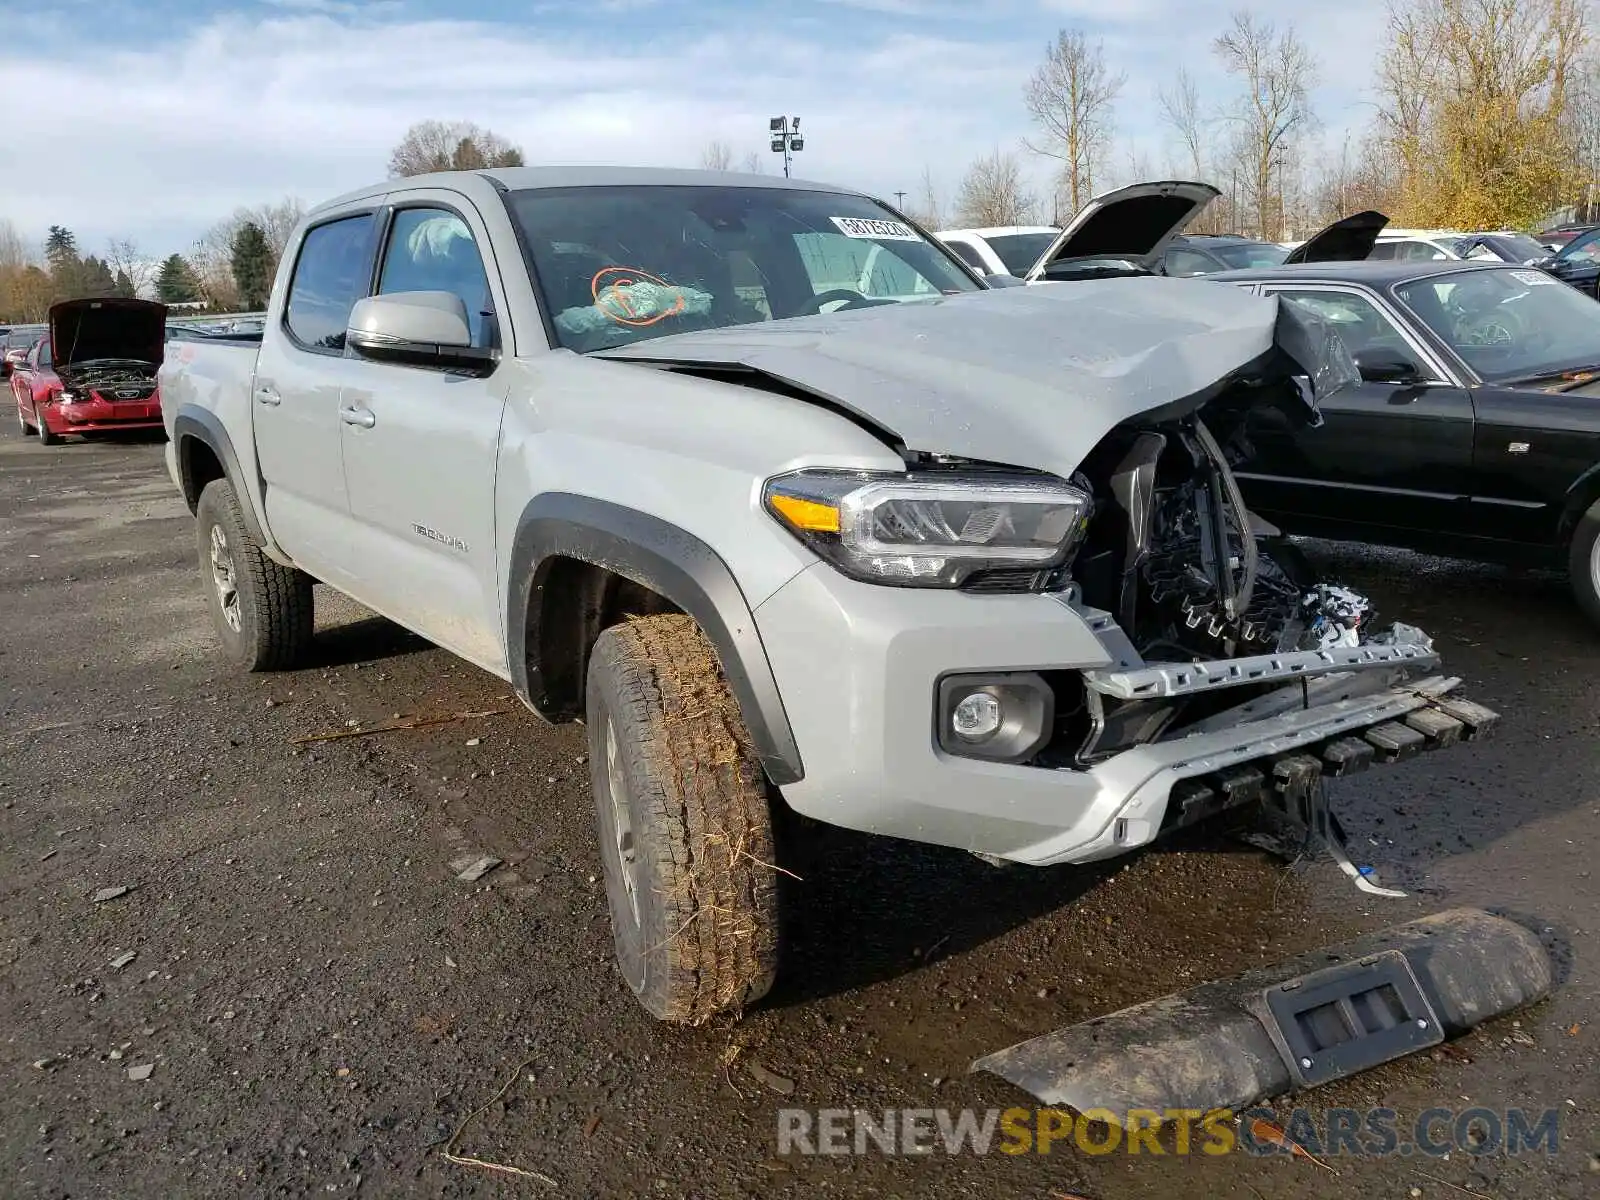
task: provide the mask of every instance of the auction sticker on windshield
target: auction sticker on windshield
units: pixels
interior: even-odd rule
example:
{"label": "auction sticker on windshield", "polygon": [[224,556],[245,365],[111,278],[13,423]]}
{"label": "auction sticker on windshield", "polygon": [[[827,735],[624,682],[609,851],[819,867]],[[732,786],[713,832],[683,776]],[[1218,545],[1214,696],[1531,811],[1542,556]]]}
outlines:
{"label": "auction sticker on windshield", "polygon": [[1556,284],[1561,282],[1553,277],[1540,271],[1524,270],[1517,270],[1512,272],[1513,277],[1526,285],[1533,286],[1547,284]]}
{"label": "auction sticker on windshield", "polygon": [[831,221],[845,236],[853,238],[899,240],[919,242],[923,239],[911,228],[900,221],[843,217],[831,217]]}

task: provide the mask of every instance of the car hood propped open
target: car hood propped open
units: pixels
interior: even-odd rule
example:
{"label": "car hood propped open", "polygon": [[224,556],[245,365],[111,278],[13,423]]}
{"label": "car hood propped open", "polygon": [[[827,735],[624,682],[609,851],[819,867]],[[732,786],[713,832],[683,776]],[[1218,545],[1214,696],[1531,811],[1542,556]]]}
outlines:
{"label": "car hood propped open", "polygon": [[1284,260],[1284,264],[1342,261],[1361,261],[1368,258],[1382,229],[1390,222],[1385,214],[1369,210],[1335,221],[1292,250]]}
{"label": "car hood propped open", "polygon": [[1175,404],[1201,405],[1240,372],[1281,352],[1289,361],[1288,373],[1305,377],[1314,421],[1315,401],[1359,378],[1341,342],[1313,314],[1210,281],[1140,277],[1091,281],[1062,287],[1022,287],[655,338],[595,355],[731,378],[754,372],[861,417],[915,452],[955,456],[1070,475],[1108,431],[1125,420]]}
{"label": "car hood propped open", "polygon": [[148,363],[153,368],[162,363],[167,307],[160,303],[133,298],[101,297],[69,300],[54,304],[49,312],[52,355],[56,372],[98,361],[127,360]]}
{"label": "car hood propped open", "polygon": [[1153,272],[1162,260],[1168,243],[1182,232],[1194,218],[1221,193],[1209,184],[1191,181],[1154,181],[1130,185],[1094,197],[1080,210],[1052,245],[1044,252],[1025,276],[1030,283],[1040,279],[1052,263],[1094,257],[1127,259]]}

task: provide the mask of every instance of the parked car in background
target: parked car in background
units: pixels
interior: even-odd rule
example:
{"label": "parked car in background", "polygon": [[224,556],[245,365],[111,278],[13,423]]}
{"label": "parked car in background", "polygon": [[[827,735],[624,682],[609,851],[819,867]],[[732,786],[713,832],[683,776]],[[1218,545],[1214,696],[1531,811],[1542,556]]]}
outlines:
{"label": "parked car in background", "polygon": [[[1186,274],[1172,271],[1174,250],[1211,242],[1211,238],[1184,240],[1183,231],[1221,193],[1211,185],[1195,181],[1152,181],[1125,186],[1092,198],[1042,254],[1024,278],[1030,284],[1071,281],[1134,274]],[[1278,262],[1364,258],[1388,219],[1381,213],[1363,212],[1338,220],[1287,252],[1274,244],[1237,239],[1217,239],[1231,244],[1221,251]],[[1245,249],[1233,249],[1239,243],[1248,243]]]}
{"label": "parked car in background", "polygon": [[1326,400],[1320,429],[1292,429],[1266,412],[1254,413],[1248,433],[1255,454],[1238,472],[1249,507],[1290,533],[1341,538],[1494,561],[1567,567],[1577,599],[1591,618],[1600,623],[1600,307],[1540,270],[1508,265],[1452,261],[1314,264],[1213,277],[1260,294],[1296,301],[1334,325],[1353,354],[1363,382]]}
{"label": "parked car in background", "polygon": [[1007,274],[1022,278],[1061,232],[1057,226],[1009,226],[969,229],[955,229],[938,232],[934,235],[980,275]]}
{"label": "parked car in background", "polygon": [[1462,258],[1459,248],[1460,235],[1452,231],[1442,230],[1387,230],[1377,238],[1368,257],[1375,261],[1398,261],[1421,262],[1458,260]]}
{"label": "parked car in background", "polygon": [[23,361],[37,342],[45,335],[46,329],[41,325],[20,325],[9,328],[0,338],[0,377],[9,377],[17,365]]}
{"label": "parked car in background", "polygon": [[1468,261],[1490,260],[1525,266],[1543,266],[1555,256],[1549,248],[1528,234],[1502,230],[1463,234],[1456,240],[1455,251],[1458,258]]}
{"label": "parked car in background", "polygon": [[1162,273],[1177,277],[1193,277],[1226,270],[1265,267],[1281,264],[1290,252],[1276,243],[1235,235],[1192,234],[1175,237],[1169,244],[1163,258]]}
{"label": "parked car in background", "polygon": [[1600,299],[1600,226],[1581,233],[1569,241],[1552,257],[1540,265],[1557,278],[1589,296]]}
{"label": "parked car in background", "polygon": [[126,297],[63,301],[50,308],[49,334],[31,352],[25,368],[13,373],[12,384],[22,433],[37,432],[44,444],[49,445],[68,435],[92,436],[104,432],[163,428],[155,373],[162,360],[165,337],[165,305]]}
{"label": "parked car in background", "polygon": [[1592,223],[1570,223],[1552,227],[1535,233],[1532,237],[1553,251],[1558,251],[1578,236],[1600,227]]}
{"label": "parked car in background", "polygon": [[[773,813],[780,806],[844,827],[1039,865],[1120,857],[1206,815],[1259,801],[1310,807],[1321,773],[1369,763],[1396,721],[1427,709],[1454,685],[1421,631],[1339,622],[1292,543],[1259,538],[1232,481],[1230,450],[1243,413],[1262,404],[1313,421],[1317,395],[1356,382],[1346,349],[1323,323],[1290,306],[1201,281],[1141,277],[1075,287],[988,287],[950,252],[867,195],[786,178],[627,168],[520,168],[391,179],[318,206],[291,234],[262,336],[176,342],[161,372],[171,478],[194,514],[198,565],[220,644],[241,669],[289,669],[310,649],[318,579],[506,680],[526,706],[552,721],[584,720],[600,854],[621,976],[655,1017],[694,1024],[753,1002],[772,986],[781,948]],[[854,290],[849,267],[866,246],[900,262],[884,296]],[[1408,748],[1446,744],[1414,732]]]}

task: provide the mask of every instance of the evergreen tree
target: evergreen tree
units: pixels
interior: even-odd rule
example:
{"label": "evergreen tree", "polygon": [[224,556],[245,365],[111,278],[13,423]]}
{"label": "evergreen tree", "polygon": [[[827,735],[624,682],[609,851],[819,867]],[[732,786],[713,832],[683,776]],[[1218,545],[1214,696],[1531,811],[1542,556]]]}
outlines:
{"label": "evergreen tree", "polygon": [[254,311],[266,308],[273,272],[272,249],[263,230],[256,222],[245,222],[236,233],[231,246],[231,265],[233,278],[239,294],[239,303],[245,311]]}
{"label": "evergreen tree", "polygon": [[54,297],[59,300],[82,294],[83,290],[82,264],[79,258],[75,237],[70,230],[58,225],[51,225],[49,229],[45,246],[45,253]]}
{"label": "evergreen tree", "polygon": [[91,255],[82,261],[79,274],[78,294],[82,296],[95,297],[105,297],[118,295],[115,279],[109,267],[103,260]]}
{"label": "evergreen tree", "polygon": [[199,298],[197,288],[192,271],[182,255],[174,253],[164,260],[156,282],[157,299],[168,304],[191,302]]}
{"label": "evergreen tree", "polygon": [[137,289],[126,269],[118,269],[114,276],[115,296],[132,298],[137,296]]}

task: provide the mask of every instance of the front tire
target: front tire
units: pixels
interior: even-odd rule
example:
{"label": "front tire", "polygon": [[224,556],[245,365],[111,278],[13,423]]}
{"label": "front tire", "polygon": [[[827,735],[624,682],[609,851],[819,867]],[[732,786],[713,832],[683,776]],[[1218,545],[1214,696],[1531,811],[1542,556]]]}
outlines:
{"label": "front tire", "polygon": [[631,620],[605,630],[595,642],[587,675],[586,708],[592,782],[617,959],[622,974],[641,1004],[660,1020],[697,1025],[723,1011],[740,1011],[766,994],[775,979],[779,948],[778,903],[772,812],[764,776],[711,644],[689,616],[671,614]]}
{"label": "front tire", "polygon": [[213,622],[229,660],[249,671],[291,670],[303,660],[314,636],[314,582],[303,572],[283,566],[268,558],[247,530],[235,491],[226,479],[217,479],[206,485],[197,504],[197,546],[201,571],[207,585]]}
{"label": "front tire", "polygon": [[1578,603],[1590,620],[1600,626],[1600,502],[1596,502],[1578,521],[1569,552],[1569,571],[1572,589]]}
{"label": "front tire", "polygon": [[49,429],[46,419],[39,411],[37,404],[34,404],[34,416],[41,445],[48,446],[58,445],[62,440],[61,436],[54,433]]}
{"label": "front tire", "polygon": [[25,437],[30,436],[35,432],[24,416],[22,407],[19,402],[16,406],[17,420],[21,434]]}

